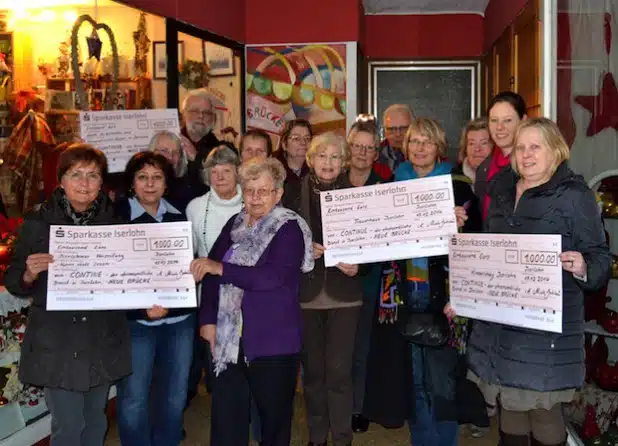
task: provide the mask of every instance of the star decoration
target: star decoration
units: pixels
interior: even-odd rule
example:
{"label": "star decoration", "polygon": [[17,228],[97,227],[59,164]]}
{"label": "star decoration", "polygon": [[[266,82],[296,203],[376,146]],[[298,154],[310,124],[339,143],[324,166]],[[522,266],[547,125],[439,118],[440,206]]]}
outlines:
{"label": "star decoration", "polygon": [[587,131],[587,136],[593,136],[607,128],[613,128],[618,132],[618,90],[614,79],[612,73],[606,73],[604,76],[601,90],[597,96],[579,96],[575,97],[575,102],[588,110],[592,115]]}
{"label": "star decoration", "polygon": [[89,56],[88,54],[88,59],[95,57],[100,62],[101,56],[102,42],[99,37],[95,29],[91,35],[91,36],[86,38],[87,42],[88,50]]}

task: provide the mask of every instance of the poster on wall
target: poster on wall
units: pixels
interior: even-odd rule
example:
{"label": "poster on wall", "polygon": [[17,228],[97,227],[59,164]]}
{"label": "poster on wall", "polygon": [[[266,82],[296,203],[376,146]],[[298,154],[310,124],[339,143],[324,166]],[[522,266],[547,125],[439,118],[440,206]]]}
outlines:
{"label": "poster on wall", "polygon": [[246,46],[246,123],[248,129],[255,128],[264,130],[270,134],[276,148],[287,121],[300,118],[308,120],[312,125],[315,135],[331,131],[344,135],[354,121],[357,111],[356,95],[357,87],[357,47],[355,42],[339,43],[286,44]]}

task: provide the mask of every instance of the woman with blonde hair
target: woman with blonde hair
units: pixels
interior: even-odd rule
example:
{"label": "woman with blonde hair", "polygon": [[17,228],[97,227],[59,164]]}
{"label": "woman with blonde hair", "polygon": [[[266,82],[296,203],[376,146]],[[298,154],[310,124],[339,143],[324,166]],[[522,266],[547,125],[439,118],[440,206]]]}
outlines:
{"label": "woman with blonde hair", "polygon": [[469,367],[482,389],[487,386],[497,387],[499,393],[501,446],[534,445],[565,445],[567,436],[561,405],[572,401],[576,390],[584,385],[584,353],[583,306],[584,292],[598,289],[606,283],[609,277],[612,257],[607,244],[599,211],[594,194],[581,176],[577,175],[568,167],[569,149],[556,124],[547,118],[530,118],[520,124],[515,136],[511,164],[498,174],[488,189],[490,203],[485,223],[488,233],[559,234],[563,237],[560,258],[564,272],[562,276],[563,303],[562,330],[559,334],[475,320],[469,343]]}
{"label": "woman with blonde hair", "polygon": [[296,211],[309,223],[313,236],[315,267],[313,271],[304,275],[301,282],[300,293],[304,332],[303,351],[304,389],[310,445],[325,445],[330,430],[334,446],[351,445],[353,435],[350,421],[352,416],[353,390],[351,371],[356,329],[362,301],[362,282],[358,277],[358,265],[340,263],[333,267],[325,267],[320,202],[320,192],[351,187],[345,168],[349,165],[350,156],[345,139],[332,133],[325,133],[314,138],[307,152],[307,163],[311,172],[301,181],[299,196],[292,194],[286,199],[284,194],[284,204]]}
{"label": "woman with blonde hair", "polygon": [[[385,263],[376,281],[375,296],[378,303],[371,335],[371,343],[368,362],[364,415],[370,420],[388,427],[399,427],[407,420],[411,434],[411,443],[420,446],[456,446],[458,439],[458,416],[455,403],[457,383],[464,374],[461,367],[464,362],[465,343],[458,334],[457,326],[451,325],[448,343],[440,345],[427,345],[419,343],[401,328],[415,314],[430,314],[434,325],[447,331],[448,323],[443,313],[447,303],[448,256],[426,257]],[[442,160],[447,148],[445,132],[437,121],[426,117],[413,120],[404,138],[406,161],[399,166],[395,173],[395,182],[451,174],[452,165]],[[476,198],[468,183],[453,180],[456,225],[464,231],[471,231],[480,229],[480,215]]]}

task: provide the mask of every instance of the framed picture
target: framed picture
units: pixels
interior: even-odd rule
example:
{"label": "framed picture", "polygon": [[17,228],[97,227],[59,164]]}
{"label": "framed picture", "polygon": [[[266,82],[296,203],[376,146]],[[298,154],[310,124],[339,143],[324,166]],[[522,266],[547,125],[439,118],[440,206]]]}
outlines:
{"label": "framed picture", "polygon": [[204,60],[210,68],[209,75],[213,77],[222,76],[233,76],[235,73],[234,54],[232,49],[209,42],[205,41],[203,43],[203,52]]}
{"label": "framed picture", "polygon": [[[165,80],[167,77],[167,64],[166,41],[153,41],[153,80]],[[178,41],[178,61],[179,65],[184,63],[184,41]]]}

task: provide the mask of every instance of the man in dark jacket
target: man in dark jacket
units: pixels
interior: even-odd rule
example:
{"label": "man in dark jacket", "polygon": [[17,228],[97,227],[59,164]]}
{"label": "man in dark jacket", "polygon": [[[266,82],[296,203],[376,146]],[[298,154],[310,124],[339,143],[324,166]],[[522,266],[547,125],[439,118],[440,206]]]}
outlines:
{"label": "man in dark jacket", "polygon": [[185,125],[181,130],[184,149],[187,153],[189,160],[188,171],[189,181],[199,196],[207,192],[208,188],[204,183],[202,178],[203,162],[213,148],[217,146],[220,142],[214,133],[214,129],[217,118],[215,107],[211,96],[205,89],[198,89],[190,91],[183,102],[181,111]]}

